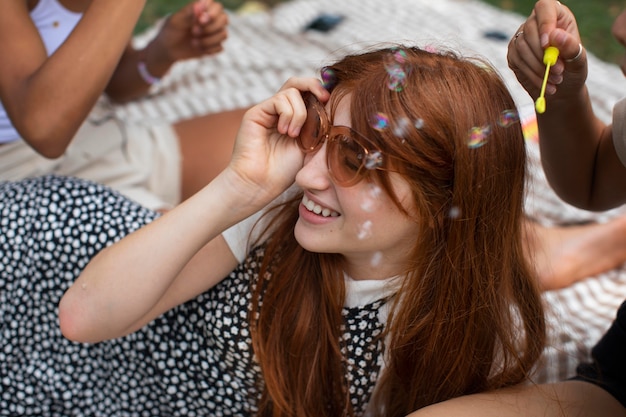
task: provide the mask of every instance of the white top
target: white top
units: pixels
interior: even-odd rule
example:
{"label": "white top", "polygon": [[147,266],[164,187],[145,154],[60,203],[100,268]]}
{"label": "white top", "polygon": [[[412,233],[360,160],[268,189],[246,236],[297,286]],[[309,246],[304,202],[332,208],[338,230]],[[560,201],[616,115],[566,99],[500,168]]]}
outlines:
{"label": "white top", "polygon": [[[31,18],[36,27],[39,32],[49,57],[62,44],[82,17],[82,13],[77,13],[70,11],[62,6],[57,0],[39,0],[38,4],[30,13]],[[20,139],[20,135],[15,129],[10,121],[4,108],[0,101],[0,143],[5,143],[14,141]]]}

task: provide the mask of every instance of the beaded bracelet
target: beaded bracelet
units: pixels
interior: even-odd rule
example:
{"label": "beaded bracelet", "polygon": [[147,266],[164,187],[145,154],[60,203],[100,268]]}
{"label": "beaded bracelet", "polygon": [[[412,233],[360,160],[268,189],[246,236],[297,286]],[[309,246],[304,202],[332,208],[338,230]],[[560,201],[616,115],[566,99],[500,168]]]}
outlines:
{"label": "beaded bracelet", "polygon": [[153,76],[148,70],[145,61],[141,60],[137,62],[137,70],[142,79],[147,83],[147,84],[152,85],[160,81],[160,78]]}

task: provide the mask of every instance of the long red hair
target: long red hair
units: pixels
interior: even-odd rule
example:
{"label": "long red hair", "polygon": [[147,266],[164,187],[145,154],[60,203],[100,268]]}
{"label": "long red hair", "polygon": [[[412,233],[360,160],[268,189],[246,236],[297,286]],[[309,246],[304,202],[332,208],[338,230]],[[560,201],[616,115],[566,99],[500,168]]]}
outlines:
{"label": "long red hair", "polygon": [[[334,79],[330,108],[350,93],[352,127],[374,141],[383,154],[394,158],[394,167],[411,186],[417,212],[410,214],[420,226],[399,292],[393,300],[385,334],[385,368],[370,403],[375,415],[400,416],[430,404],[463,395],[516,384],[526,379],[540,356],[545,343],[545,325],[539,289],[523,255],[521,239],[526,152],[519,122],[508,125],[516,105],[498,74],[486,62],[460,57],[451,52],[431,52],[415,48],[389,48],[349,56],[328,68]],[[253,345],[263,376],[259,416],[355,416],[350,404],[340,341],[345,290],[341,255],[312,253],[303,249],[294,238],[293,229],[298,217],[299,198],[283,206],[274,218],[261,269],[262,281],[256,284],[251,316]],[[375,170],[368,175],[395,199],[386,171]],[[374,128],[370,119],[373,114],[390,115],[390,123],[386,129]],[[390,71],[390,56],[395,69]]]}

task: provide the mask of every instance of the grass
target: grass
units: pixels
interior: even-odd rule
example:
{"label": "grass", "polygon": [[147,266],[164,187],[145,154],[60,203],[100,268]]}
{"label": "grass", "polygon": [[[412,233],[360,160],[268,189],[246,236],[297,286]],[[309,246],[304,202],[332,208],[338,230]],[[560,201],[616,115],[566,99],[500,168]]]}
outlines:
{"label": "grass", "polygon": [[[560,0],[565,4],[578,16],[578,24],[582,39],[585,47],[599,58],[612,63],[619,63],[621,58],[624,54],[624,49],[611,35],[611,26],[614,19],[622,10],[626,9],[626,0]],[[137,32],[142,31],[160,17],[172,12],[186,4],[191,0],[148,0],[146,7],[137,27]],[[533,8],[536,0],[481,0],[501,8],[517,12],[524,16],[528,16]],[[231,10],[235,10],[244,4],[247,0],[222,0],[222,5]],[[265,3],[272,4],[288,0],[264,0]],[[437,1],[435,0],[421,0],[425,1]]]}

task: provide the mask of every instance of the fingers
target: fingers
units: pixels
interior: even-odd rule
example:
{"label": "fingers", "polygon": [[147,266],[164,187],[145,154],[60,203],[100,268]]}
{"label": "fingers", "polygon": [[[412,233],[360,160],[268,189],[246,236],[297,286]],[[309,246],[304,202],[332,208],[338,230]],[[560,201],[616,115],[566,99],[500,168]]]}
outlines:
{"label": "fingers", "polygon": [[229,35],[225,27],[224,29],[214,33],[203,33],[199,35],[195,36],[191,39],[191,45],[197,50],[203,54],[206,55],[214,54],[223,50],[223,45]]}
{"label": "fingers", "polygon": [[[275,128],[281,134],[294,138],[298,136],[303,125],[307,118],[307,109],[302,94],[305,92],[310,92],[316,96],[320,101],[324,102],[328,100],[330,94],[324,89],[319,80],[312,78],[307,78],[293,77],[288,80],[279,90],[275,95],[261,104],[259,109],[266,114],[265,120],[269,121],[274,117]],[[267,128],[273,127],[266,124]]]}
{"label": "fingers", "polygon": [[330,97],[330,93],[325,89],[319,80],[314,78],[293,77],[288,79],[278,91],[281,91],[292,88],[303,92],[307,91],[310,92],[316,96],[320,102],[325,103],[328,99]]}
{"label": "fingers", "polygon": [[210,54],[219,52],[223,49],[222,44],[227,38],[228,15],[225,12],[223,7],[220,3],[209,0],[197,0],[193,5],[193,23],[191,29],[192,38],[191,42],[194,47],[206,54]]}
{"label": "fingers", "polygon": [[[575,17],[569,8],[557,1],[549,0],[540,0],[536,5],[534,12],[542,49],[551,45],[558,48],[560,52],[560,57],[559,62],[567,64],[580,59],[584,52],[582,48],[579,34]],[[555,70],[563,70],[559,65]]]}
{"label": "fingers", "polygon": [[[543,49],[540,44],[538,29],[536,24],[536,20],[531,16],[520,28],[509,44],[507,58],[509,66],[513,71],[520,82],[532,97],[538,96],[545,72],[545,66],[543,62]],[[549,85],[546,89],[547,94],[551,94],[555,89],[554,85]]]}
{"label": "fingers", "polygon": [[226,28],[228,21],[228,17],[221,3],[210,1],[212,0],[197,0],[193,5],[193,11],[194,11],[192,32],[196,35],[209,34],[214,33]]}
{"label": "fingers", "polygon": [[211,17],[208,11],[210,2],[206,0],[197,0],[193,5],[193,14],[196,21],[200,24],[204,24],[208,23]]}
{"label": "fingers", "polygon": [[305,121],[307,116],[307,110],[300,91],[294,88],[290,88],[280,92],[275,95],[275,110],[278,116],[278,119],[276,128],[279,133],[289,136],[293,138],[297,137],[300,133],[301,128]]}
{"label": "fingers", "polygon": [[535,16],[538,32],[540,45],[543,49],[549,46],[549,35],[557,26],[558,15],[564,13],[563,7],[560,2],[553,0],[539,0],[535,5],[531,16]]}
{"label": "fingers", "polygon": [[510,67],[515,73],[517,78],[532,97],[537,97],[542,83],[546,68],[543,58],[545,50],[548,46],[555,46],[559,51],[559,57],[556,63],[551,66],[545,95],[551,95],[556,93],[558,85],[563,83],[566,68],[571,79],[571,74],[586,72],[586,52],[581,45],[575,17],[569,8],[555,0],[538,0],[531,14],[512,39],[509,44],[507,59]]}

